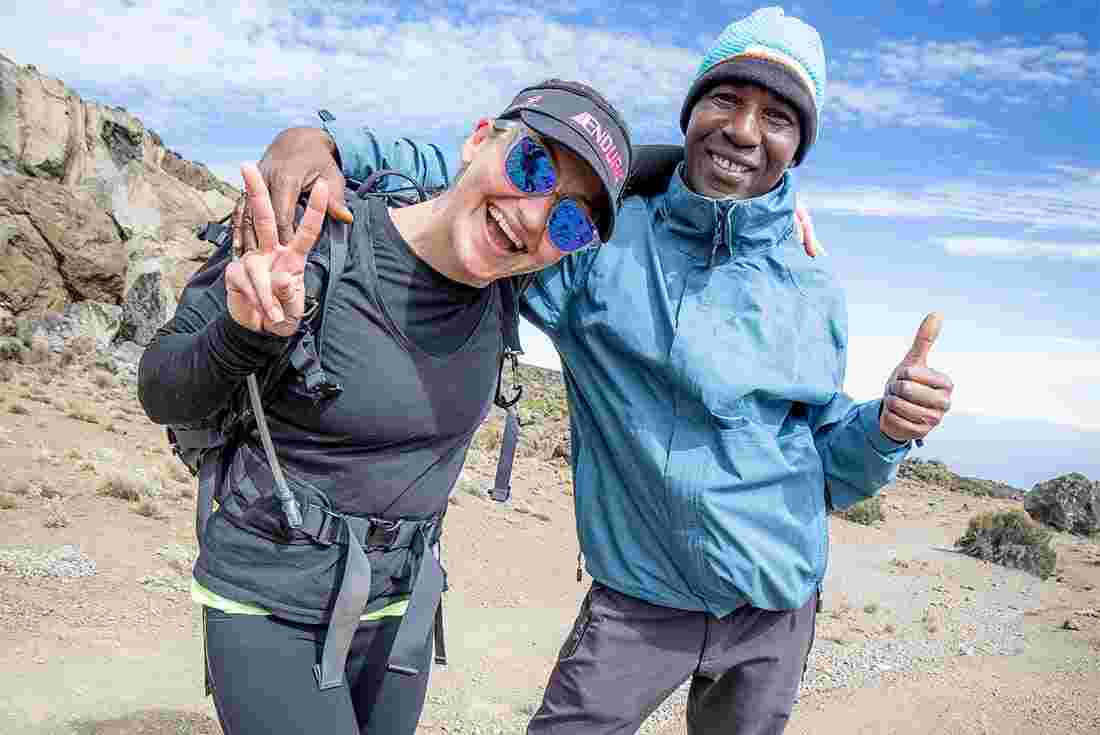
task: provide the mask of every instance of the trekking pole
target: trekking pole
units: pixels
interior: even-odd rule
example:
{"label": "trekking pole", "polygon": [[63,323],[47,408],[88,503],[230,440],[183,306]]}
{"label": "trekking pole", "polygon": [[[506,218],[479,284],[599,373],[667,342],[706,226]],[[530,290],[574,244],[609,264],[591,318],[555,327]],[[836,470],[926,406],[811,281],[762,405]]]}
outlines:
{"label": "trekking pole", "polygon": [[298,501],[288,487],[275,451],[268,427],[261,399],[257,378],[254,373],[248,375],[246,379],[253,411],[261,438],[265,453],[275,481],[275,494],[281,505],[290,529],[298,529],[302,524],[302,518]]}

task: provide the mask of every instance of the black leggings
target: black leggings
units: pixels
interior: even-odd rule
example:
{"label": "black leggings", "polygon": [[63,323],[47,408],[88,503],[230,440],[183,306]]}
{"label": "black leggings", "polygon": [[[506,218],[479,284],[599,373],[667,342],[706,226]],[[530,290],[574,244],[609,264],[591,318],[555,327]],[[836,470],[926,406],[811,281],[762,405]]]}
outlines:
{"label": "black leggings", "polygon": [[229,614],[206,606],[204,616],[207,665],[216,708],[224,735],[300,735],[304,733],[323,733],[330,735],[413,735],[423,706],[431,663],[431,639],[426,640],[419,673],[417,677],[387,672],[385,666],[401,617],[387,617],[361,624],[352,642],[346,668],[347,686],[320,691],[312,670],[320,660],[326,626],[295,623],[271,616]]}

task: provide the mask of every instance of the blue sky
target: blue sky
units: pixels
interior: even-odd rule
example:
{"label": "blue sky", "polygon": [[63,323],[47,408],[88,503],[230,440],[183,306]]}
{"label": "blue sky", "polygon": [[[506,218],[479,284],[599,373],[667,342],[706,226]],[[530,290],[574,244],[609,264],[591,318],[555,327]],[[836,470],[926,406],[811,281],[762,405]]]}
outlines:
{"label": "blue sky", "polygon": [[[882,6],[860,2],[802,2],[783,6],[819,28],[825,42],[829,79],[818,143],[796,175],[803,199],[812,207],[831,265],[847,287],[852,338],[847,389],[858,398],[875,397],[926,311],[941,310],[947,319],[931,364],[951,373],[957,385],[955,409],[922,453],[944,459],[959,470],[1024,486],[1075,469],[1100,480],[1100,319],[1095,319],[1100,267],[1100,7],[1095,0],[913,0]],[[0,10],[0,53],[62,79],[86,97],[128,108],[161,134],[168,146],[234,180],[239,161],[258,158],[266,141],[287,124],[313,124],[318,106],[377,129],[382,136],[413,133],[453,150],[478,117],[499,111],[521,85],[552,75],[591,82],[625,111],[639,142],[679,142],[678,109],[703,50],[724,26],[761,4],[729,1],[655,3],[567,0],[534,11],[528,2],[257,2],[246,8],[203,2],[66,2],[15,2]],[[528,336],[533,361],[553,362],[549,346]]]}

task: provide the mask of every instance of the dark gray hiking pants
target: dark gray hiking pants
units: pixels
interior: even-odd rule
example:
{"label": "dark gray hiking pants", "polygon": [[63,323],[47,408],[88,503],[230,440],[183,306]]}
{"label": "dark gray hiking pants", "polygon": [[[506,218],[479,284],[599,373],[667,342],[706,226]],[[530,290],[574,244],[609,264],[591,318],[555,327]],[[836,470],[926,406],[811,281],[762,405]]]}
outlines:
{"label": "dark gray hiking pants", "polygon": [[656,606],[617,592],[595,581],[585,599],[573,629],[562,648],[544,694],[542,705],[527,728],[528,735],[626,735],[635,733],[645,719],[688,678],[692,678],[686,716],[689,735],[776,735],[784,731],[800,685],[814,632],[817,598],[816,594],[799,610],[772,612],[745,605],[720,620],[709,614]]}

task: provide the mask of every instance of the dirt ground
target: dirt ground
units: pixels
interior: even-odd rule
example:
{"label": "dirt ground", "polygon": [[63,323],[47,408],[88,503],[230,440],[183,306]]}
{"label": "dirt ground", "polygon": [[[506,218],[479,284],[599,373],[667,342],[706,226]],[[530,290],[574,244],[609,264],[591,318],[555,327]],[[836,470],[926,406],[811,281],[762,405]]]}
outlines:
{"label": "dirt ground", "polygon": [[[146,421],[132,392],[107,375],[78,363],[61,370],[15,365],[0,383],[0,693],[0,735],[206,735],[220,732],[203,689],[199,621],[187,590],[190,558],[194,555],[192,482],[169,452],[162,430]],[[519,733],[534,710],[555,654],[587,587],[576,582],[576,545],[568,467],[553,436],[535,430],[515,469],[515,501],[503,506],[483,498],[494,468],[493,436],[500,428],[491,425],[478,440],[448,513],[444,552],[451,588],[445,599],[450,665],[434,672],[420,733]],[[1022,651],[1015,655],[952,656],[929,672],[886,672],[869,685],[817,689],[802,696],[788,733],[1100,733],[1100,547],[1060,537],[1058,576],[1042,583],[999,569],[997,578],[1028,599]],[[953,494],[903,482],[887,490],[887,522],[871,529],[835,519],[832,524],[834,564],[818,635],[823,640],[857,643],[878,637],[934,637],[915,609],[890,601],[899,584],[915,576],[935,577],[936,613],[946,617],[994,576],[990,566],[945,552],[977,511],[1015,503]],[[69,545],[95,564],[94,575],[69,577],[26,574],[27,563]],[[140,498],[129,501],[102,493],[105,486],[120,487],[120,476],[136,478]],[[672,719],[650,731],[683,733],[682,715],[674,703]],[[944,628],[966,629],[964,619]]]}

